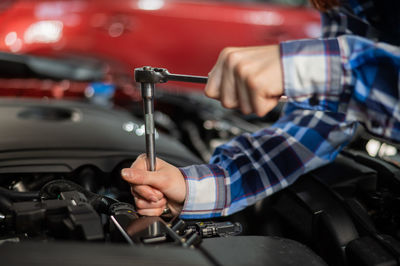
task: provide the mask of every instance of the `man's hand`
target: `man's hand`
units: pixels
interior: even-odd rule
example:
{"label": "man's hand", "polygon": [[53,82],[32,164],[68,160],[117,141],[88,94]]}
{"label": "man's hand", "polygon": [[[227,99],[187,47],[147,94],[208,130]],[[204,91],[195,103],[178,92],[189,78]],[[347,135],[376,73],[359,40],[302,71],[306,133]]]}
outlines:
{"label": "man's hand", "polygon": [[170,208],[172,215],[178,215],[182,209],[186,194],[186,186],[184,178],[182,174],[178,168],[158,158],[156,160],[156,171],[152,172],[147,170],[146,163],[147,163],[146,156],[147,155],[141,154],[132,165],[131,168],[126,168],[122,170],[122,177],[131,184],[131,191],[134,197],[138,213],[142,215],[151,216],[159,216],[167,206]]}
{"label": "man's hand", "polygon": [[209,74],[209,79],[205,89],[206,96],[220,101],[225,108],[239,108],[245,115],[254,112],[259,116],[263,116],[273,109],[277,104],[280,97],[283,93],[283,78],[280,57],[279,45],[271,45],[269,46],[264,46],[237,48],[226,48],[221,52],[216,64]]}

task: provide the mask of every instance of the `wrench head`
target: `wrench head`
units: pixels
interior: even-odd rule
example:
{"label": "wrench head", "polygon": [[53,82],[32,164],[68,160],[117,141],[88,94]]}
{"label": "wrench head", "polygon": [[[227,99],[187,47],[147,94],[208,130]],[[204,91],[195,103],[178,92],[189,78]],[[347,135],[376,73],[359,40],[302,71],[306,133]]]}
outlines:
{"label": "wrench head", "polygon": [[136,68],[134,71],[134,77],[136,82],[145,83],[163,83],[167,82],[167,80],[168,70],[167,70],[163,68],[154,68],[149,66],[145,66],[140,68]]}

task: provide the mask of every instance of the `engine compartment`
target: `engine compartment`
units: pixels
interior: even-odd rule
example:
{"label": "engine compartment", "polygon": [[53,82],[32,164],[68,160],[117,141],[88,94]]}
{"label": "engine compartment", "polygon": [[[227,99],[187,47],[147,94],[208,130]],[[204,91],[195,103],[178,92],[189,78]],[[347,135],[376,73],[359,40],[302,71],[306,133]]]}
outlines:
{"label": "engine compartment", "polygon": [[[66,256],[65,250],[73,249],[82,256],[79,260],[97,264],[105,258],[97,255],[95,259],[87,254],[100,253],[104,244],[115,254],[117,263],[124,263],[126,258],[118,256],[127,246],[157,248],[156,255],[146,249],[139,253],[133,252],[129,254],[132,259],[151,264],[166,263],[213,265],[229,264],[243,257],[230,255],[232,250],[254,250],[257,246],[270,246],[269,257],[262,252],[252,255],[253,261],[270,261],[273,255],[277,265],[287,265],[293,260],[286,255],[296,251],[296,260],[310,262],[314,265],[324,265],[321,259],[302,244],[288,239],[267,237],[233,236],[241,233],[243,225],[233,221],[183,221],[176,217],[140,217],[136,213],[129,186],[120,176],[121,169],[129,166],[136,157],[144,151],[143,122],[122,110],[115,110],[86,103],[27,99],[0,99],[0,121],[7,126],[1,133],[0,178],[0,246],[3,260],[12,264],[24,264],[37,260],[32,250],[44,254],[39,261],[43,265],[53,264]],[[157,156],[179,166],[203,162],[188,149],[173,138],[162,133],[157,133]],[[26,256],[17,256],[22,251]],[[67,261],[71,258],[69,253]]]}
{"label": "engine compartment", "polygon": [[[115,254],[116,262],[124,264],[127,258],[151,264],[162,262],[174,264],[228,265],[245,259],[259,265],[268,262],[274,265],[380,265],[397,265],[400,252],[399,238],[400,220],[399,208],[400,190],[400,170],[397,165],[369,155],[351,146],[340,154],[335,162],[301,177],[294,185],[232,216],[211,220],[182,221],[177,218],[140,217],[136,214],[129,186],[120,177],[121,168],[127,167],[144,151],[143,122],[130,112],[82,102],[6,98],[0,100],[0,120],[3,126],[0,136],[0,249],[9,263],[23,264],[36,259],[33,250],[46,255],[38,261],[42,264],[53,264],[61,258],[71,258],[71,253],[81,254],[81,258],[72,256],[76,260],[98,262],[108,260],[110,255],[103,255],[93,259],[94,254],[102,253],[106,244],[108,253]],[[158,110],[182,122],[174,127],[162,127],[157,136],[157,156],[178,166],[202,163],[200,146],[184,144],[197,139],[184,130],[184,121],[192,121],[205,148],[209,149],[216,138],[221,141],[245,129],[244,123],[251,123],[254,130],[269,120],[253,123],[250,117],[242,120],[226,112],[214,117],[210,110],[219,112],[197,99],[196,117],[189,106],[178,116],[174,116],[184,99],[162,95],[158,100]],[[236,130],[228,125],[238,121],[244,121]],[[17,256],[21,250],[30,254],[25,257]],[[181,136],[173,135],[175,129]]]}

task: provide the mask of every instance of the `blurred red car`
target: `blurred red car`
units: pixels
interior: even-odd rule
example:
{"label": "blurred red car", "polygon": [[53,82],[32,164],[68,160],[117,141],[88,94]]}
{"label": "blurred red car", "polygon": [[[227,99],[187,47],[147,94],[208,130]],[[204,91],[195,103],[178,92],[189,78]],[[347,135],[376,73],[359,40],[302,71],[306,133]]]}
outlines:
{"label": "blurred red car", "polygon": [[[13,1],[9,0],[0,5],[0,51],[22,54],[31,54],[62,58],[74,56],[99,59],[119,67],[119,71],[131,73],[134,67],[148,65],[167,68],[170,72],[203,75],[207,75],[215,62],[220,51],[227,46],[241,46],[271,44],[290,39],[311,38],[319,35],[320,22],[318,13],[305,5],[303,0],[254,2],[244,1],[226,1],[216,0],[212,1],[164,0],[45,0],[36,1],[30,0]],[[297,6],[273,4],[273,2],[297,3]]]}

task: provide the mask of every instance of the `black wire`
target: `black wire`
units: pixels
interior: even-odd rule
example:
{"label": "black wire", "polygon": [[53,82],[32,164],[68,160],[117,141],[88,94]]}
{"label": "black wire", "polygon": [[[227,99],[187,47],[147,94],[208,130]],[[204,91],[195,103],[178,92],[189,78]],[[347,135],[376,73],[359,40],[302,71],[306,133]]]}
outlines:
{"label": "black wire", "polygon": [[9,190],[5,188],[0,187],[0,195],[12,200],[22,201],[26,200],[39,199],[39,191],[21,192],[17,191]]}
{"label": "black wire", "polygon": [[5,197],[5,196],[0,194],[0,211],[4,212],[5,213],[6,213],[11,211],[12,203],[9,198]]}

